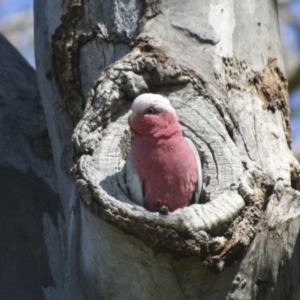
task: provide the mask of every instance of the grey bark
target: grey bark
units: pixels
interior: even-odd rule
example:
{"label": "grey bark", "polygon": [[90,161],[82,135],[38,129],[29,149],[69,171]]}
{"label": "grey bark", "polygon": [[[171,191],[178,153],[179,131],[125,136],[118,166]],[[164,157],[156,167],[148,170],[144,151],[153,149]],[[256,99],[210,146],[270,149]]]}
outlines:
{"label": "grey bark", "polygon": [[[290,151],[290,136],[287,85],[282,62],[278,30],[276,1],[184,1],[114,1],[75,1],[65,2],[45,0],[35,2],[35,43],[38,80],[48,124],[62,203],[67,225],[67,258],[61,299],[299,299],[299,267],[299,253],[297,246],[299,231],[300,167]],[[168,97],[177,111],[184,132],[196,145],[203,161],[204,188],[201,203],[178,210],[165,216],[150,212],[132,202],[126,186],[126,157],[131,143],[126,122],[133,97],[147,91],[159,93]]]}
{"label": "grey bark", "polygon": [[[8,42],[4,37],[0,35],[0,76],[1,80],[0,99],[0,215],[0,237],[1,241],[0,254],[0,289],[1,299],[8,300],[31,299],[46,299],[44,295],[51,292],[52,286],[56,286],[57,291],[62,290],[63,277],[61,272],[65,259],[64,251],[65,245],[65,221],[57,188],[56,176],[43,108],[38,90],[35,71]],[[55,290],[52,299],[59,297]]]}

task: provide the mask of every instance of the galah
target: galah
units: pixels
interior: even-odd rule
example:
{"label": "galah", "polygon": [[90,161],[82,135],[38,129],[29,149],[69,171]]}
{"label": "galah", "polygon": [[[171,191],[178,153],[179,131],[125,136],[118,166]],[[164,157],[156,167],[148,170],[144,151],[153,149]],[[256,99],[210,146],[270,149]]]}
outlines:
{"label": "galah", "polygon": [[133,137],[130,151],[127,160],[127,182],[132,200],[151,211],[160,211],[161,208],[167,207],[170,212],[193,203],[198,203],[202,185],[202,176],[200,159],[196,148],[190,140],[184,137],[174,109],[167,98],[157,94],[146,93],[139,96],[133,101],[132,108],[128,121]]}

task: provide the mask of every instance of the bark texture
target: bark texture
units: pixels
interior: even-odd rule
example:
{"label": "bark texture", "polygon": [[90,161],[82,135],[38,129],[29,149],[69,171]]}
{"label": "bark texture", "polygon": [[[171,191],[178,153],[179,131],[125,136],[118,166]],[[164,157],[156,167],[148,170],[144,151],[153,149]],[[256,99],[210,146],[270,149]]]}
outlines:
{"label": "bark texture", "polygon": [[0,252],[0,289],[1,299],[7,300],[30,299],[46,299],[45,295],[51,295],[52,299],[59,299],[62,290],[65,259],[64,251],[65,245],[65,221],[62,211],[60,199],[56,187],[56,177],[46,122],[41,101],[38,90],[35,71],[8,42],[4,37],[0,35],[0,76],[1,80],[0,99],[0,228],[1,247]]}
{"label": "bark texture", "polygon": [[[63,299],[246,299],[299,299],[299,268],[294,268],[290,278],[287,273],[290,266],[298,263],[299,253],[296,247],[299,230],[299,207],[300,166],[290,151],[290,134],[287,84],[283,69],[278,31],[277,9],[275,1],[184,1],[121,1],[44,1],[35,2],[35,33],[38,77],[52,143],[61,197],[68,226],[68,254]],[[149,212],[131,202],[126,185],[126,158],[130,145],[127,120],[131,102],[137,95],[149,91],[167,96],[176,110],[185,135],[194,141],[202,158],[204,186],[200,204],[180,209],[165,216]]]}

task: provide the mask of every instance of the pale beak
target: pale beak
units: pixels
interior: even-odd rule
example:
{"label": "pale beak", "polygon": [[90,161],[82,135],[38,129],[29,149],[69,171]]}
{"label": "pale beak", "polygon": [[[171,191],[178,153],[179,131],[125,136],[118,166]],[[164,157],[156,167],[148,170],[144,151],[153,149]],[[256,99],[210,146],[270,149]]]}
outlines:
{"label": "pale beak", "polygon": [[128,123],[130,126],[132,122],[137,115],[138,114],[134,111],[132,111],[128,118]]}
{"label": "pale beak", "polygon": [[128,118],[128,124],[130,128],[130,130],[132,134],[133,137],[135,132],[131,125],[134,119],[137,115],[134,111],[131,111],[131,113]]}

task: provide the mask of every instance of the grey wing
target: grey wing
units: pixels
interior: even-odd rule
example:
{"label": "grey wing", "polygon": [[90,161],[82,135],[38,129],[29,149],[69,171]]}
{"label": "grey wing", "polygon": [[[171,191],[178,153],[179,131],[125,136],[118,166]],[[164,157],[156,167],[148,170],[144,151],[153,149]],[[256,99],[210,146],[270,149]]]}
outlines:
{"label": "grey wing", "polygon": [[126,164],[126,169],[127,185],[129,189],[131,200],[138,204],[139,205],[143,206],[144,204],[143,187],[143,183],[141,178],[138,174],[134,165],[131,155],[131,151],[130,151],[127,157]]}
{"label": "grey wing", "polygon": [[185,137],[185,139],[188,143],[194,154],[197,162],[197,167],[198,179],[195,190],[193,196],[192,203],[199,203],[201,191],[202,189],[202,170],[200,157],[196,147],[193,142],[189,139]]}

